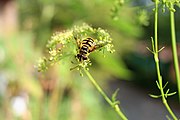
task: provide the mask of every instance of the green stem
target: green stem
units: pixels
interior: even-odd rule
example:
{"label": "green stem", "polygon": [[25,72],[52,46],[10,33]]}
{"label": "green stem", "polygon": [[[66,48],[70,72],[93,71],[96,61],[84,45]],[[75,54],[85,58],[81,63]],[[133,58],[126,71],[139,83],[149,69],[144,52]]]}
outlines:
{"label": "green stem", "polygon": [[[158,6],[159,0],[156,0],[155,3],[155,22],[154,33],[155,37],[154,35],[155,43],[155,52],[158,53],[158,43],[157,35],[158,31],[157,32],[158,28],[157,30],[158,26]],[[157,53],[157,58],[158,56],[158,55]]]}
{"label": "green stem", "polygon": [[160,91],[162,96],[162,100],[164,105],[174,120],[178,120],[174,113],[172,111],[169,105],[168,104],[166,99],[165,96],[162,83],[162,77],[160,71],[159,59],[158,54],[159,50],[158,52],[158,42],[157,35],[158,31],[157,33],[158,25],[158,8],[159,0],[156,0],[155,3],[155,29],[154,27],[155,34],[154,32],[155,38],[154,36],[155,40],[155,46],[153,47],[155,47],[154,51],[155,49],[154,54],[154,58],[156,65],[157,74],[160,88]]}
{"label": "green stem", "polygon": [[[178,89],[179,102],[180,100],[180,75],[179,72],[180,74],[179,69],[179,65],[178,60],[177,49],[176,44],[177,46],[176,42],[175,27],[174,12],[170,10],[170,16],[171,30],[171,34],[172,48],[173,55],[174,65],[176,77]],[[170,3],[170,8],[173,8],[174,10],[174,6],[173,3]]]}
{"label": "green stem", "polygon": [[162,75],[161,77],[160,72],[159,61],[157,56],[158,52],[157,55],[155,52],[154,56],[156,60],[156,66],[158,78],[159,83],[160,87],[160,91],[162,96],[162,100],[164,105],[174,120],[179,120],[177,118],[171,109],[168,103],[167,104],[167,100],[166,100],[163,88],[162,83]]}
{"label": "green stem", "polygon": [[88,77],[92,83],[104,98],[114,109],[117,113],[122,119],[123,120],[128,120],[126,116],[121,112],[121,110],[118,105],[113,103],[109,97],[108,99],[108,97],[102,89],[91,75],[88,70],[85,69],[87,68],[83,68],[83,69],[85,73]]}

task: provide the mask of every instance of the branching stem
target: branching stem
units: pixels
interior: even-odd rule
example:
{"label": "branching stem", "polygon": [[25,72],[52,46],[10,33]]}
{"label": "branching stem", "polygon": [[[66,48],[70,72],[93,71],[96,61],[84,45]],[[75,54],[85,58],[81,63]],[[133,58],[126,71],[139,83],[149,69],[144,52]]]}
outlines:
{"label": "branching stem", "polygon": [[158,27],[158,8],[159,0],[155,0],[155,19],[154,17],[155,21],[154,30],[155,31],[154,35],[155,35],[154,39],[155,37],[154,42],[154,58],[156,66],[157,73],[159,85],[162,98],[163,103],[170,114],[174,120],[178,120],[174,113],[172,111],[169,105],[168,104],[166,99],[165,96],[162,83],[162,77],[160,71],[159,59],[158,54],[159,53],[158,46],[158,39],[157,34],[158,36],[158,29],[157,31]]}
{"label": "branching stem", "polygon": [[99,92],[104,98],[108,103],[109,104],[110,104],[121,118],[123,120],[128,120],[126,116],[122,113],[120,108],[118,104],[114,104],[113,102],[106,94],[102,89],[91,75],[88,70],[85,69],[87,68],[83,68],[83,69],[85,73],[88,77],[91,82]]}

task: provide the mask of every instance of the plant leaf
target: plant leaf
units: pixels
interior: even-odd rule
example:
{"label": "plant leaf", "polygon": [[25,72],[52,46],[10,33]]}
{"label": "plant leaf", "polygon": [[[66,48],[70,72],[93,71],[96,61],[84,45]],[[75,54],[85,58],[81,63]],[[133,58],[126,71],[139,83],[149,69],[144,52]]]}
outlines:
{"label": "plant leaf", "polygon": [[160,90],[160,86],[157,80],[156,81],[157,86]]}
{"label": "plant leaf", "polygon": [[152,47],[153,50],[151,50],[155,52],[155,49],[153,37],[151,37]]}
{"label": "plant leaf", "polygon": [[166,47],[162,47],[162,48],[157,51],[160,52]]}
{"label": "plant leaf", "polygon": [[171,96],[176,94],[178,92],[171,92],[173,93],[168,93],[167,96]]}
{"label": "plant leaf", "polygon": [[112,95],[112,101],[115,102],[116,102],[116,99],[119,89],[118,87],[116,90]]}
{"label": "plant leaf", "polygon": [[168,82],[166,82],[166,83],[163,88],[163,89],[167,86]]}
{"label": "plant leaf", "polygon": [[154,52],[148,47],[146,47],[147,50],[154,54]]}
{"label": "plant leaf", "polygon": [[149,94],[150,97],[155,98],[159,98],[163,95],[157,95]]}

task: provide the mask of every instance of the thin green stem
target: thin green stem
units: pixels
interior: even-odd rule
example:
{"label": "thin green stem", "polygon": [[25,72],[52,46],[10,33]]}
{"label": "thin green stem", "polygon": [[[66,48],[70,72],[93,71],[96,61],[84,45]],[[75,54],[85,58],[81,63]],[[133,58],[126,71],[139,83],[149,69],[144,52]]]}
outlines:
{"label": "thin green stem", "polygon": [[[160,91],[162,96],[162,100],[164,105],[174,120],[179,120],[177,118],[171,109],[168,103],[167,102],[166,98],[165,97],[163,88],[162,83],[162,76],[160,74],[160,70],[159,63],[160,62],[156,61],[156,66],[158,78],[159,83],[160,87]],[[157,56],[155,55],[156,57],[154,58],[158,60]],[[156,54],[156,53],[155,52],[155,54]],[[157,52],[157,54],[158,54],[158,53]]]}
{"label": "thin green stem", "polygon": [[121,112],[121,110],[118,105],[113,103],[112,101],[106,94],[102,89],[91,75],[88,70],[85,69],[87,68],[83,68],[83,69],[85,73],[88,77],[92,83],[95,87],[100,93],[104,98],[114,109],[121,118],[123,120],[128,120],[126,116]]}
{"label": "thin green stem", "polygon": [[[155,19],[154,32],[155,46],[155,52],[158,53],[158,39],[157,38],[158,28],[157,30],[158,26],[158,6],[159,0],[155,0]],[[158,56],[158,55],[157,53],[157,58]]]}
{"label": "thin green stem", "polygon": [[174,120],[178,120],[174,113],[172,111],[169,105],[168,104],[166,99],[165,96],[162,83],[162,77],[160,71],[159,59],[158,54],[159,50],[158,52],[158,37],[157,39],[158,31],[158,8],[159,0],[155,0],[155,19],[154,17],[155,21],[155,25],[154,28],[155,34],[154,32],[155,38],[154,36],[155,40],[155,44],[154,47],[155,47],[154,51],[155,49],[154,54],[154,58],[156,65],[157,74],[159,83],[160,91],[162,96],[162,100],[164,105]]}
{"label": "thin green stem", "polygon": [[[179,102],[180,100],[180,75],[179,72],[180,74],[179,69],[179,65],[178,60],[177,49],[176,44],[177,46],[176,41],[175,26],[174,13],[175,12],[170,10],[170,16],[171,30],[171,34],[172,48],[173,55],[174,65],[176,78],[177,82],[178,90]],[[170,8],[173,8],[174,10],[174,6],[173,3],[170,3]]]}

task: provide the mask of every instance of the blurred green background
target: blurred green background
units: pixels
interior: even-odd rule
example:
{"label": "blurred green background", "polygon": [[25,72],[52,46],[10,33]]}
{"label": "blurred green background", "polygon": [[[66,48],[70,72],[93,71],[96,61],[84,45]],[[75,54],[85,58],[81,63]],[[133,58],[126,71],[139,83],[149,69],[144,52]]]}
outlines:
{"label": "blurred green background", "polygon": [[[167,113],[160,100],[151,99],[148,95],[149,93],[158,94],[159,92],[155,83],[156,77],[156,73],[152,54],[146,48],[146,46],[150,47],[150,37],[153,36],[153,3],[149,0],[137,0],[133,1],[113,0],[95,0],[91,1],[87,0],[1,0],[0,3],[0,120],[120,120],[116,114],[91,84],[85,76],[81,77],[78,72],[68,70],[72,66],[64,61],[50,68],[46,73],[38,73],[36,67],[39,58],[47,55],[46,44],[54,32],[58,31],[62,31],[70,28],[74,25],[85,22],[95,27],[100,27],[107,30],[111,34],[116,52],[105,58],[101,55],[91,53],[90,58],[93,62],[90,72],[110,97],[117,88],[120,88],[118,98],[124,114],[131,120],[157,120],[164,119]],[[173,68],[170,41],[169,19],[168,12],[160,14],[159,31],[159,35],[161,46],[167,46],[160,54],[161,64],[163,79],[170,82],[168,87],[173,91],[177,91]],[[180,113],[180,106],[177,100],[177,95],[170,98],[170,104],[177,115]],[[180,38],[180,28],[178,27],[180,22],[179,9],[176,13],[177,38]]]}

